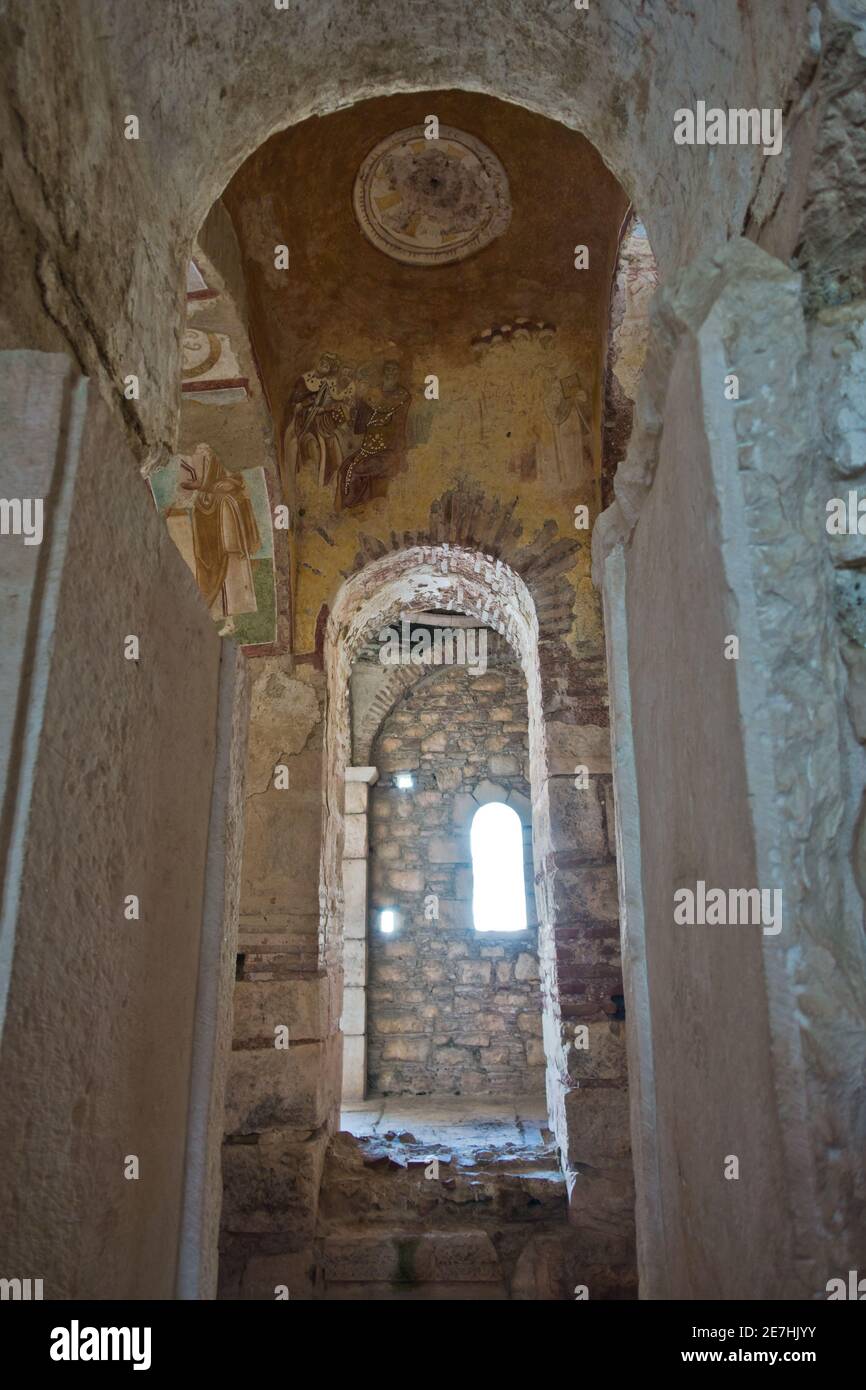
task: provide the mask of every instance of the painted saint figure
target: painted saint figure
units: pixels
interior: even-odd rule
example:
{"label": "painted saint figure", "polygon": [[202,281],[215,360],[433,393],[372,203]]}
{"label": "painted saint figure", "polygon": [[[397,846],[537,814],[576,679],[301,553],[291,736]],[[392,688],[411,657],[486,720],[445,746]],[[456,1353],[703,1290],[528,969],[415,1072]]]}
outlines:
{"label": "painted saint figure", "polygon": [[545,411],[552,427],[555,461],[555,475],[548,480],[551,484],[580,485],[586,481],[586,469],[591,467],[591,434],[585,411],[589,411],[589,399],[578,372],[569,363],[556,360],[553,336],[542,336],[540,344],[545,355],[541,365],[536,370],[541,388]]}
{"label": "painted saint figure", "polygon": [[253,508],[242,475],[228,473],[207,444],[198,444],[190,456],[180,456],[181,477],[180,490],[195,493],[190,514],[196,579],[213,616],[222,617],[257,611],[251,559],[262,544]]}
{"label": "painted saint figure", "polygon": [[400,384],[400,364],[395,361],[386,361],[383,366],[380,387],[371,386],[368,379],[359,375],[357,390],[358,399],[353,420],[354,432],[363,436],[360,446],[344,461],[339,471],[335,500],[337,510],[351,508],[373,498],[385,496],[388,480],[401,464],[405,448],[405,426],[411,394]]}
{"label": "painted saint figure", "polygon": [[284,493],[290,495],[285,485],[304,464],[312,464],[320,486],[326,486],[344,461],[341,436],[349,422],[354,408],[355,386],[353,369],[335,354],[323,353],[316,368],[303,374],[296,382],[288,402],[291,415],[286,443]]}

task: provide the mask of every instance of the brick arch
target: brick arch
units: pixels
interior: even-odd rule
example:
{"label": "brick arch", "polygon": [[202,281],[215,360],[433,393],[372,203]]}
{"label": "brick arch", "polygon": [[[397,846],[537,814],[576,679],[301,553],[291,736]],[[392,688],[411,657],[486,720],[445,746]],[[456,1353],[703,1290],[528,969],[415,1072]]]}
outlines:
{"label": "brick arch", "polygon": [[407,689],[417,683],[423,676],[423,670],[412,666],[396,666],[384,669],[381,687],[359,720],[353,722],[352,738],[353,742],[353,762],[359,766],[369,763],[373,743],[381,726]]}
{"label": "brick arch", "polygon": [[[352,710],[352,742],[353,762],[357,765],[363,765],[369,762],[373,745],[381,726],[407,691],[419,683],[431,678],[431,672],[426,666],[399,665],[390,667],[382,667],[382,678],[380,688],[368,706],[358,718]],[[506,641],[491,633],[492,653],[488,647],[489,656],[495,657],[498,650],[497,644],[511,651]]]}

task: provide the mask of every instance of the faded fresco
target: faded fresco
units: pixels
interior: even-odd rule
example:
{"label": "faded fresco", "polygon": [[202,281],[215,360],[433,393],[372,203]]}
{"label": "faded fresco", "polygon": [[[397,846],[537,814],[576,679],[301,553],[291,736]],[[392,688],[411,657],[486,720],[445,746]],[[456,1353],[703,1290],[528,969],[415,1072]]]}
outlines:
{"label": "faded fresco", "polygon": [[194,576],[213,617],[219,624],[220,635],[231,636],[246,646],[270,643],[275,639],[276,621],[272,520],[264,469],[259,468],[232,473],[225,469],[210,446],[200,443],[190,454],[177,455],[169,465],[151,475],[150,482],[157,508],[165,517],[169,532]]}
{"label": "faded fresco", "polygon": [[[282,497],[292,515],[292,644],[301,657],[315,655],[334,594],[365,556],[458,524],[445,495],[468,499],[459,524],[474,532],[482,549],[497,552],[506,515],[526,548],[542,533],[574,557],[567,574],[574,591],[571,634],[577,643],[598,630],[597,600],[589,579],[589,534],[600,507],[602,359],[597,348],[608,323],[617,234],[627,211],[626,197],[596,155],[577,132],[549,127],[531,113],[469,93],[439,93],[420,100],[411,94],[371,100],[353,113],[335,113],[327,125],[314,118],[275,135],[240,169],[224,194],[243,261],[257,365],[276,416]],[[291,269],[276,273],[273,247],[284,242],[291,247]],[[437,112],[440,138],[422,141],[418,124]],[[483,521],[499,507],[499,521]]]}
{"label": "faded fresco", "polygon": [[388,480],[405,466],[406,425],[411,396],[402,383],[400,362],[393,360],[356,367],[333,352],[323,352],[314,368],[304,372],[296,382],[286,409],[289,418],[284,447],[284,488],[290,496],[289,485],[303,470],[323,488],[328,489],[336,511],[353,507],[373,498],[387,496]]}

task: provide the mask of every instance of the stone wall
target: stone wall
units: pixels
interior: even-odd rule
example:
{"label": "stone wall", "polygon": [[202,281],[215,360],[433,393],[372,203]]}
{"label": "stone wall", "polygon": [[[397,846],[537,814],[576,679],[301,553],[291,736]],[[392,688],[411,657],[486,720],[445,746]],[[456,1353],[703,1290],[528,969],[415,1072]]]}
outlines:
{"label": "stone wall", "polygon": [[[14,807],[7,860],[0,974],[10,973],[0,1066],[0,1264],[5,1275],[43,1277],[45,1299],[169,1299],[175,1296],[179,1241],[190,1177],[187,1140],[200,1018],[197,1000],[209,837],[215,767],[221,644],[192,577],[171,541],[109,410],[62,354],[0,354],[0,480],[5,495],[16,493],[12,466],[40,468],[42,459],[58,460],[46,492],[46,536],[30,553],[40,570],[30,598],[24,649],[0,641],[3,688],[8,689],[6,663],[21,656],[30,719],[19,721],[7,753],[9,803]],[[140,638],[139,660],[123,657],[127,633]],[[203,1278],[211,1278],[212,1250],[201,1250]],[[126,916],[126,899],[137,897],[139,917]],[[19,540],[4,538],[4,557]]]}
{"label": "stone wall", "polygon": [[[371,753],[381,778],[370,794],[370,911],[368,952],[368,1079],[371,1093],[518,1094],[544,1090],[544,1067],[530,819],[526,682],[514,658],[504,654],[481,675],[472,675],[466,667],[440,667],[408,689],[384,722]],[[477,933],[473,927],[470,824],[479,806],[491,801],[508,802],[522,819],[528,929],[513,934]],[[397,908],[397,931],[389,939],[379,930],[379,909],[386,905]],[[398,789],[393,779],[400,770],[412,770],[413,789]]]}

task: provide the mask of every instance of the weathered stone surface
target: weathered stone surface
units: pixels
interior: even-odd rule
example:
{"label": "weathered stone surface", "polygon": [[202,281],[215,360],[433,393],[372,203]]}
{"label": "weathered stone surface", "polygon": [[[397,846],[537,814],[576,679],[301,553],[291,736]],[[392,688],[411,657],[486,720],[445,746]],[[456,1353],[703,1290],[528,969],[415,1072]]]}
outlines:
{"label": "weathered stone surface", "polygon": [[283,1126],[317,1128],[325,1122],[329,1097],[329,1080],[328,1067],[331,1045],[317,1042],[276,1049],[231,1052],[227,1087],[225,1127],[228,1135],[250,1134]]}
{"label": "weathered stone surface", "polygon": [[270,983],[239,982],[234,989],[234,1043],[237,1048],[273,1048],[276,1025],[288,1026],[290,1040],[306,1041],[326,1039],[329,1032],[329,992],[326,978],[320,974],[310,977]]}
{"label": "weathered stone surface", "polygon": [[345,799],[344,808],[346,815],[366,814],[368,803],[369,787],[366,783],[355,781],[347,781],[345,785]]}
{"label": "weathered stone surface", "polygon": [[565,1158],[569,1167],[586,1164],[602,1168],[627,1158],[630,1151],[628,1117],[628,1094],[625,1088],[595,1087],[568,1089],[564,1097],[569,1147]]}
{"label": "weathered stone surface", "polygon": [[223,1146],[223,1228],[233,1232],[279,1232],[286,1234],[288,1246],[298,1250],[308,1243],[314,1231],[319,1189],[328,1137],[323,1131],[293,1133],[288,1130],[260,1134],[257,1143],[228,1143]]}
{"label": "weathered stone surface", "polygon": [[245,1268],[240,1287],[240,1299],[245,1300],[275,1301],[277,1290],[287,1289],[289,1301],[298,1300],[311,1300],[321,1296],[323,1283],[322,1272],[312,1251],[294,1253],[259,1255],[251,1258]]}
{"label": "weathered stone surface", "polygon": [[367,814],[352,814],[345,817],[344,828],[344,859],[349,860],[365,859],[367,855],[368,842],[367,835]]}
{"label": "weathered stone surface", "polygon": [[[526,829],[524,854],[529,929],[512,935],[476,934],[472,914],[473,879],[469,830],[473,816],[490,796],[516,802],[528,824],[529,801],[523,767],[528,745],[527,720],[513,720],[510,734],[503,734],[504,722],[491,720],[494,707],[517,712],[527,704],[525,680],[512,656],[505,650],[496,653],[491,682],[459,668],[444,668],[407,687],[386,718],[371,749],[374,759],[385,746],[392,757],[401,756],[416,725],[425,728],[417,784],[394,801],[388,773],[371,794],[371,899],[376,906],[396,906],[400,919],[394,938],[371,930],[368,1061],[372,1091],[402,1092],[459,1091],[464,1095],[538,1090],[541,1081],[539,969],[535,958],[535,927],[531,837]],[[470,772],[443,780],[442,765],[449,765],[457,744],[465,744]],[[495,758],[502,781],[494,784],[487,775]],[[395,835],[394,810],[408,833]],[[400,969],[394,969],[395,951],[400,951]],[[393,809],[377,815],[377,805]]]}
{"label": "weathered stone surface", "polygon": [[366,1013],[365,988],[356,986],[345,986],[343,993],[343,1010],[341,1020],[341,1028],[343,1033],[352,1035],[363,1034],[366,1028]]}
{"label": "weathered stone surface", "polygon": [[324,1241],[322,1258],[326,1280],[338,1282],[365,1282],[381,1280],[399,1284],[446,1282],[494,1283],[500,1279],[501,1273],[495,1251],[488,1236],[482,1232],[437,1233],[385,1237],[374,1234],[354,1234],[350,1237],[330,1236]]}
{"label": "weathered stone surface", "polygon": [[499,783],[495,783],[486,778],[474,786],[472,793],[477,803],[481,805],[491,802],[507,801],[508,790]]}
{"label": "weathered stone surface", "polygon": [[607,773],[611,772],[610,732],[608,726],[592,725],[577,725],[551,721],[547,727],[548,770],[550,776],[574,776],[578,767],[585,767],[590,774]]}
{"label": "weathered stone surface", "polygon": [[533,821],[536,827],[536,834],[555,851],[568,851],[578,860],[605,862],[609,857],[601,797],[603,793],[599,778],[590,777],[588,787],[575,787],[575,778],[554,777],[546,780],[536,798],[533,810]]}
{"label": "weathered stone surface", "polygon": [[343,957],[343,965],[344,987],[364,987],[367,982],[367,939],[348,939],[344,942]]}

